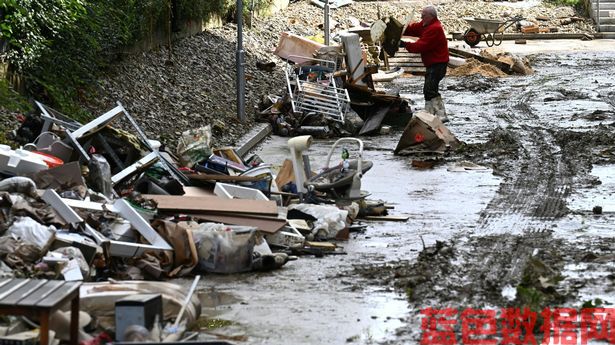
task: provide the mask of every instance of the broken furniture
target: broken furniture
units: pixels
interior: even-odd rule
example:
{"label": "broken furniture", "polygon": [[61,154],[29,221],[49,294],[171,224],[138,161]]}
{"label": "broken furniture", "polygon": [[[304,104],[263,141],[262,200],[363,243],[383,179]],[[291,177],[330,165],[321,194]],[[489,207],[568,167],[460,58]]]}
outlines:
{"label": "broken furniture", "polygon": [[253,226],[265,233],[274,233],[283,228],[286,224],[286,219],[279,216],[279,210],[275,201],[265,200],[231,199],[224,197],[210,196],[206,197],[188,196],[158,195],[144,195],[144,197],[156,201],[158,205],[158,212],[171,215],[179,213],[189,216],[196,220],[238,225]]}
{"label": "broken furniture", "polygon": [[344,117],[348,110],[350,99],[346,89],[337,87],[334,74],[337,70],[337,65],[335,61],[326,60],[303,57],[299,57],[306,62],[294,65],[288,64],[285,71],[286,75],[287,89],[291,102],[293,112],[302,112],[308,116],[312,113],[321,114],[330,119],[340,122],[344,122]]}
{"label": "broken furniture", "polygon": [[[90,157],[86,149],[89,148],[92,138],[96,138],[104,150],[106,154],[120,171],[112,176],[112,184],[115,185],[128,177],[133,175],[145,169],[154,163],[159,162],[169,174],[177,180],[184,184],[189,184],[189,180],[163,155],[156,149],[152,145],[136,122],[119,101],[117,106],[88,123],[83,125],[40,103],[36,102],[42,113],[41,116],[45,121],[43,127],[43,133],[49,131],[53,123],[61,126],[65,129],[66,137],[63,143],[71,145],[75,148],[78,153],[81,160],[85,162],[90,162]],[[143,148],[150,153],[136,160],[124,161],[120,158],[109,144],[107,139],[99,132],[117,119],[124,117],[132,126]]]}
{"label": "broken furniture", "polygon": [[[53,190],[49,189],[44,192],[42,199],[50,205],[66,222],[71,223],[73,227],[77,228],[81,227],[84,232],[89,235],[95,240],[97,244],[106,249],[109,256],[130,257],[139,257],[146,251],[171,251],[173,249],[128,202],[122,199],[116,200],[111,207],[105,204],[67,199],[63,199]],[[89,209],[100,211],[104,210],[117,213],[124,219],[130,222],[131,226],[143,236],[150,244],[128,242],[108,239],[85,222],[71,207]]]}
{"label": "broken furniture", "polygon": [[38,316],[40,324],[40,345],[49,345],[49,318],[52,313],[57,310],[70,300],[71,304],[70,345],[78,345],[79,295],[81,282],[73,282],[26,279],[6,279],[0,281],[0,311],[0,315],[17,315]]}

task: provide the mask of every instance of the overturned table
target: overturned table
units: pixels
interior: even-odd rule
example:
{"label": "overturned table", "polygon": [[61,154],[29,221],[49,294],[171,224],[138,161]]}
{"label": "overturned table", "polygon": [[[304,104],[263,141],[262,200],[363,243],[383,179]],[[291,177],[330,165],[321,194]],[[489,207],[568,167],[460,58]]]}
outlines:
{"label": "overturned table", "polygon": [[50,314],[62,307],[66,302],[71,301],[70,345],[78,345],[79,300],[79,289],[82,282],[70,282],[55,280],[17,279],[0,279],[0,315],[15,315],[38,316],[40,321],[40,345],[48,345],[49,341],[49,318]]}

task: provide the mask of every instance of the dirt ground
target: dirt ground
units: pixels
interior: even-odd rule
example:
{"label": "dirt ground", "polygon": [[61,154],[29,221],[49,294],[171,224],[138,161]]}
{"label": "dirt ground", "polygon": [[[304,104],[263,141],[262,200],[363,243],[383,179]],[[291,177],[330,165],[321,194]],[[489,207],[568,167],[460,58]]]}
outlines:
{"label": "dirt ground", "polygon": [[[450,128],[466,144],[445,161],[467,160],[493,169],[493,173],[502,179],[494,195],[471,226],[459,226],[449,240],[428,245],[411,264],[395,263],[377,267],[359,268],[356,272],[373,278],[394,277],[393,284],[407,293],[414,313],[409,319],[409,327],[398,333],[404,335],[388,343],[406,343],[420,340],[420,310],[427,308],[453,308],[461,312],[470,308],[498,310],[502,308],[528,307],[539,312],[547,308],[569,307],[578,310],[590,306],[613,307],[614,252],[613,233],[604,229],[604,224],[613,220],[612,198],[613,194],[612,176],[615,171],[615,137],[612,133],[615,127],[615,85],[605,72],[612,68],[615,56],[612,52],[591,51],[545,52],[529,56],[537,73],[533,76],[500,78],[470,77],[448,77],[443,93],[452,117]],[[457,339],[461,343],[461,325],[459,317],[455,328]],[[536,328],[536,339],[545,333]]]}
{"label": "dirt ground", "polygon": [[[585,50],[532,52],[527,56],[536,72],[532,75],[491,78],[480,76],[446,77],[441,88],[451,120],[448,127],[465,144],[458,150],[438,159],[440,163],[428,170],[414,168],[411,160],[424,158],[392,155],[402,129],[394,130],[387,136],[366,137],[364,157],[376,164],[363,178],[363,189],[371,192],[370,199],[380,199],[396,206],[390,213],[410,215],[408,222],[368,222],[365,231],[352,234],[350,241],[339,243],[347,255],[303,257],[272,274],[236,276],[207,276],[201,288],[205,320],[222,320],[223,326],[204,330],[201,339],[228,339],[244,344],[419,344],[421,336],[422,309],[438,308],[499,310],[503,308],[527,307],[537,312],[550,308],[570,307],[578,311],[589,306],[613,307],[615,237],[613,233],[615,180],[615,83],[606,71],[612,70],[615,52],[601,50],[599,42]],[[420,76],[395,81],[382,87],[399,89],[419,109],[422,105]],[[258,150],[260,157],[277,165],[288,155],[285,138],[272,138]],[[309,150],[313,167],[320,166],[332,141],[317,141]],[[485,170],[460,172],[452,168],[464,160],[484,166]],[[463,344],[461,324],[457,316],[455,330],[456,343]],[[492,338],[502,340],[499,328]],[[536,328],[536,338],[539,342],[543,333]]]}

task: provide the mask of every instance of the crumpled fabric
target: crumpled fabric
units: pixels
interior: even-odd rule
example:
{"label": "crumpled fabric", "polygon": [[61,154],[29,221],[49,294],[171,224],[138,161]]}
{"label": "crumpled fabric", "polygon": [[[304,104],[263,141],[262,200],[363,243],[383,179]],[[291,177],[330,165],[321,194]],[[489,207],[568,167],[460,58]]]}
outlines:
{"label": "crumpled fabric", "polygon": [[75,190],[83,199],[87,191],[87,187],[81,172],[81,168],[79,162],[75,161],[76,162],[70,162],[54,168],[38,172],[31,177],[37,185],[39,189],[53,189],[59,193],[68,190]]}

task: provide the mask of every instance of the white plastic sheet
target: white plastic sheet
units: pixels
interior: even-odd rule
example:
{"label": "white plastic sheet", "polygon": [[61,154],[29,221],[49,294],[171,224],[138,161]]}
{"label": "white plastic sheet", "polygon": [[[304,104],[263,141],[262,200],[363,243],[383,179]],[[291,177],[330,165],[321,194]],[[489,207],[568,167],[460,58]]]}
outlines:
{"label": "white plastic sheet", "polygon": [[16,217],[16,218],[12,225],[8,229],[7,233],[15,238],[20,239],[24,242],[30,244],[37,246],[40,250],[45,250],[54,239],[56,230],[54,226],[50,226],[48,227],[40,224],[30,217]]}

